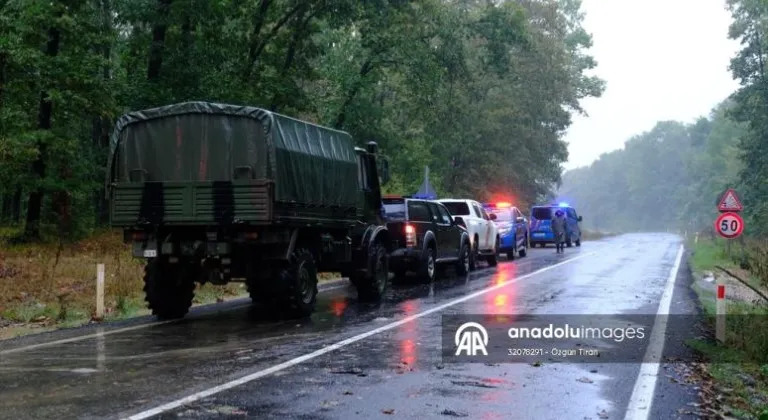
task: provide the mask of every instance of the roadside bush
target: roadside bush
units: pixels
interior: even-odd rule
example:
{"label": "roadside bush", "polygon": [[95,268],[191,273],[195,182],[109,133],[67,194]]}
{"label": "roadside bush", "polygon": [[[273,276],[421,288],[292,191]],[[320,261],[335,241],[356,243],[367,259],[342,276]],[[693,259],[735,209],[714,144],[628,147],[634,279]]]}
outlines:
{"label": "roadside bush", "polygon": [[743,257],[738,262],[741,267],[749,271],[756,279],[762,288],[768,288],[768,241],[764,238],[749,238],[744,241],[744,248]]}

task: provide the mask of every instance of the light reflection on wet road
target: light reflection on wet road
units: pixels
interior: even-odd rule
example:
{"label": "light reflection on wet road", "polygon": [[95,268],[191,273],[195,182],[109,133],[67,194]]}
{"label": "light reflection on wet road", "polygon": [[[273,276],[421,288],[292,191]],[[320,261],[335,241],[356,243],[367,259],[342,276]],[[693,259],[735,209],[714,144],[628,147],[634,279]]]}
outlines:
{"label": "light reflection on wet road", "polygon": [[[256,318],[247,307],[193,317],[180,322],[147,327],[79,341],[0,355],[0,418],[108,418],[136,413],[275,365],[411,315],[417,314],[484,288],[499,285],[581,254],[589,255],[375,335],[319,357],[163,414],[163,418],[305,418],[310,419],[464,417],[483,419],[573,419],[596,418],[603,409],[614,418],[622,417],[637,376],[638,365],[626,364],[602,365],[457,365],[443,366],[440,362],[440,315],[453,313],[498,314],[522,313],[579,314],[654,313],[679,246],[678,237],[660,235],[632,235],[589,243],[557,256],[552,248],[530,250],[528,257],[486,268],[460,279],[451,273],[434,285],[394,287],[385,301],[375,306],[357,303],[354,290],[344,288],[325,292],[318,301],[318,311],[310,320],[275,322]],[[576,379],[587,376],[593,383],[579,383]]]}

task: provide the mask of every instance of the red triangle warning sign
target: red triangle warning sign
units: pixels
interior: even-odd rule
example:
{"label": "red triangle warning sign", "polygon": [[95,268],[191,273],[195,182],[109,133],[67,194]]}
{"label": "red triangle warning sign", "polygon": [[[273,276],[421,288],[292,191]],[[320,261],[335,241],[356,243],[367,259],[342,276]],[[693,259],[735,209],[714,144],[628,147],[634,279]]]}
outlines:
{"label": "red triangle warning sign", "polygon": [[738,212],[743,210],[743,206],[737,196],[733,189],[728,189],[722,198],[718,206],[718,210],[722,212]]}

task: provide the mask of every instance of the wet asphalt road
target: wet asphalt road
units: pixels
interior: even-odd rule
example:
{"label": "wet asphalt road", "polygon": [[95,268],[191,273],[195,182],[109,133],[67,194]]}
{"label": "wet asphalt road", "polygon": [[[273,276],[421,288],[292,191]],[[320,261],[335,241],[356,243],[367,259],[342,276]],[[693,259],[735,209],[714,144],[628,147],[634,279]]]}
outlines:
{"label": "wet asphalt road", "polygon": [[[623,419],[640,372],[640,363],[593,364],[444,364],[441,360],[441,314],[621,314],[642,313],[655,314],[680,248],[680,237],[664,234],[637,234],[584,243],[557,256],[552,248],[530,250],[528,257],[481,269],[464,278],[456,278],[450,268],[436,285],[394,286],[385,301],[375,306],[358,303],[353,288],[339,287],[321,293],[316,314],[308,321],[271,321],[255,315],[241,303],[196,312],[181,322],[157,324],[145,319],[102,328],[106,335],[93,328],[59,332],[0,344],[0,418],[16,419],[33,418],[186,418],[203,419],[236,418],[345,419],[357,418],[586,419]],[[696,396],[694,391],[678,385],[672,386],[661,371],[650,418],[670,418]],[[684,260],[675,282],[672,311],[688,313],[696,310],[686,284],[689,280]]]}

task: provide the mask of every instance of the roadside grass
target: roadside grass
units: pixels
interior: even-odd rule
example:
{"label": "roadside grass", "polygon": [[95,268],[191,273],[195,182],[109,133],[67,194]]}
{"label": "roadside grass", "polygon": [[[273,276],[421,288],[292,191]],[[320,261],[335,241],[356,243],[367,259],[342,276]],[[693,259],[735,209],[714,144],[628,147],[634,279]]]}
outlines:
{"label": "roadside grass", "polygon": [[[52,243],[25,245],[12,245],[8,240],[19,232],[11,228],[0,228],[0,339],[83,325],[91,322],[95,314],[96,284],[96,266],[100,263],[105,264],[105,321],[119,320],[149,314],[144,301],[143,288],[143,266],[140,260],[132,257],[129,246],[122,242],[122,232],[114,230],[105,230],[77,243],[64,245]],[[205,285],[196,287],[194,305],[208,304],[247,296],[246,286],[241,283],[231,283],[224,286]],[[322,273],[321,282],[337,277],[338,273]]]}
{"label": "roadside grass", "polygon": [[582,230],[582,240],[599,240],[607,237],[616,236],[616,233],[599,231],[589,230]]}
{"label": "roadside grass", "polygon": [[[715,381],[718,391],[723,397],[726,415],[734,418],[768,420],[768,352],[768,306],[764,303],[756,302],[742,302],[729,300],[727,304],[726,331],[726,340],[725,344],[703,339],[688,341],[688,345],[707,360],[707,371]],[[716,265],[735,271],[741,271],[740,276],[757,285],[763,282],[750,270],[745,270],[735,261],[742,258],[729,257],[724,242],[710,239],[700,239],[698,243],[690,242],[688,247],[693,250],[689,263],[694,276],[700,278],[704,271],[715,271]],[[707,325],[714,331],[716,319],[715,293],[694,283],[693,288],[701,304]],[[755,253],[754,249],[746,252]]]}

